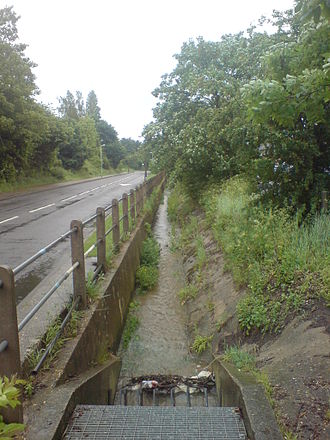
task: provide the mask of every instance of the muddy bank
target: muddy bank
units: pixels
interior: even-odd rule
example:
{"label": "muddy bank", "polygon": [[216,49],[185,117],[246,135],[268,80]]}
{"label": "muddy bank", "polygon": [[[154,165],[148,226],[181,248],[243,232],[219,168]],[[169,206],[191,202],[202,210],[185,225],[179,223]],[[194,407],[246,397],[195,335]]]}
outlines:
{"label": "muddy bank", "polygon": [[[197,286],[197,296],[187,300],[184,306],[188,315],[189,323],[190,345],[196,332],[205,336],[213,335],[212,351],[216,355],[222,355],[226,346],[237,345],[254,355],[257,367],[268,376],[271,385],[275,412],[284,432],[293,432],[297,437],[285,437],[289,439],[316,440],[325,440],[330,438],[329,401],[329,372],[330,342],[329,331],[330,313],[322,301],[314,300],[307,305],[304,314],[291,319],[280,334],[263,336],[259,334],[247,337],[242,334],[235,314],[237,301],[244,295],[244,290],[236,287],[230,274],[225,269],[225,261],[218,246],[214,241],[212,233],[207,227],[201,212],[192,213],[197,219],[199,234],[202,239],[205,255],[204,264],[200,267],[194,241],[185,244],[182,250],[187,283]],[[211,351],[203,354],[205,361],[211,358]]]}

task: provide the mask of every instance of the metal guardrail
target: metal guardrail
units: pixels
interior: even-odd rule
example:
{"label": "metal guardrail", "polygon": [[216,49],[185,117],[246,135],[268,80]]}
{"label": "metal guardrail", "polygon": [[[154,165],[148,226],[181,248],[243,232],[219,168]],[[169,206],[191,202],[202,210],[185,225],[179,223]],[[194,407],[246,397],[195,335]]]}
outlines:
{"label": "metal guardrail", "polygon": [[[135,225],[135,220],[143,210],[144,200],[164,179],[164,172],[136,187],[129,195],[125,193],[119,200],[114,199],[111,204],[103,208],[97,208],[96,213],[83,221],[73,220],[69,230],[43,248],[12,270],[6,266],[0,266],[1,317],[0,322],[0,346],[0,375],[20,374],[21,364],[19,346],[19,333],[37,313],[40,309],[72,273],[73,277],[73,301],[68,313],[62,322],[61,329],[46,349],[40,361],[32,372],[36,374],[47,356],[51,351],[69,319],[73,311],[78,305],[81,310],[88,307],[86,288],[85,259],[93,250],[97,249],[97,266],[91,280],[95,280],[101,271],[105,270],[106,262],[106,238],[112,231],[112,240],[114,248],[119,248],[121,228],[124,235],[129,232],[130,224],[129,219],[131,219],[131,226]],[[17,317],[15,295],[15,276],[69,236],[71,240],[71,251],[72,265],[29,312],[17,326]],[[84,226],[96,219],[96,241],[84,253],[84,241],[83,232]],[[111,214],[113,223],[109,229],[105,230],[105,219]],[[122,202],[122,214],[119,218],[119,206]]]}

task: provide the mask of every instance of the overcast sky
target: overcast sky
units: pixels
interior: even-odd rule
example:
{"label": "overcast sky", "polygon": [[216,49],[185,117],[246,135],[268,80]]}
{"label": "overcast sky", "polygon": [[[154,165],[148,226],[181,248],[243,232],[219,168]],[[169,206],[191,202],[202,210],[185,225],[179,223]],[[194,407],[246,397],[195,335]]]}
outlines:
{"label": "overcast sky", "polygon": [[95,90],[99,103],[102,118],[114,126],[120,137],[130,137],[138,139],[144,126],[152,120],[152,109],[156,103],[150,92],[158,86],[161,80],[161,75],[171,72],[175,65],[173,54],[179,53],[183,42],[201,35],[207,40],[217,41],[222,34],[238,32],[245,29],[262,15],[269,16],[274,8],[282,10],[293,7],[294,0],[99,0],[0,0],[1,8],[5,6],[13,6],[16,13],[21,16],[18,25],[20,40],[29,45],[26,54],[39,66],[34,69],[37,84],[41,91],[40,100],[55,108],[58,104],[57,98],[65,95],[67,90],[74,92],[78,90],[82,91],[85,98],[90,90]]}

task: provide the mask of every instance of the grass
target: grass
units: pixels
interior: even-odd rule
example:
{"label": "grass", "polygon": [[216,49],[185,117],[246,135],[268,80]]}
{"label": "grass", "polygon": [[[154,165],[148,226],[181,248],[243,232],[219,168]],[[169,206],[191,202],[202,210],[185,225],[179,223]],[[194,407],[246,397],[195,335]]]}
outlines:
{"label": "grass", "polygon": [[200,354],[206,350],[206,349],[211,348],[211,344],[213,337],[213,335],[209,336],[202,336],[198,334],[195,337],[192,347],[192,350],[196,352],[198,354]]}
{"label": "grass", "polygon": [[237,368],[244,371],[250,372],[254,372],[256,369],[256,361],[254,356],[244,351],[238,346],[235,345],[230,347],[226,347],[225,351],[223,357],[222,355],[223,360],[232,363]]}
{"label": "grass", "polygon": [[190,284],[185,287],[181,289],[178,293],[181,305],[184,305],[188,300],[195,299],[198,293],[198,290],[196,286],[191,284]]}
{"label": "grass", "polygon": [[219,189],[211,188],[204,195],[202,200],[208,223],[212,227],[215,237],[225,254],[226,268],[231,271],[236,282],[248,288],[248,294],[238,303],[237,312],[241,328],[247,335],[256,330],[262,332],[277,332],[281,330],[289,316],[301,312],[306,299],[323,297],[329,303],[330,271],[329,233],[330,227],[329,215],[324,214],[318,215],[299,226],[296,218],[286,209],[268,209],[261,206],[244,179],[234,178],[227,182]]}
{"label": "grass", "polygon": [[124,349],[127,349],[131,340],[137,329],[139,325],[139,319],[136,314],[138,309],[140,305],[137,301],[132,301],[129,306],[129,309],[123,334],[123,345]]}
{"label": "grass", "polygon": [[147,234],[147,238],[143,241],[140,259],[140,265],[136,273],[136,281],[138,288],[138,293],[144,293],[153,289],[156,285],[158,281],[159,273],[158,267],[159,263],[160,255],[160,248],[159,244],[156,239],[152,236],[151,225],[146,222],[145,227]]}
{"label": "grass", "polygon": [[[98,165],[93,164],[89,161],[85,161],[85,163],[81,169],[75,172],[59,167],[54,167],[49,173],[31,172],[30,175],[24,176],[18,176],[15,182],[5,183],[7,182],[0,182],[0,192],[10,192],[30,189],[38,186],[78,180],[100,176],[100,169]],[[117,174],[120,170],[114,170],[111,168],[103,171],[106,175],[111,174]]]}
{"label": "grass", "polygon": [[[69,321],[66,325],[62,333],[57,340],[51,352],[49,353],[42,366],[42,369],[49,369],[54,359],[56,358],[57,354],[64,344],[66,340],[70,339],[76,336],[78,331],[79,322],[81,318],[81,312],[73,310]],[[28,358],[29,367],[33,370],[36,366],[40,360],[46,348],[53,340],[60,329],[62,322],[61,318],[57,317],[48,328],[44,336],[41,341],[40,346],[29,353]],[[69,309],[69,306],[66,308]]]}

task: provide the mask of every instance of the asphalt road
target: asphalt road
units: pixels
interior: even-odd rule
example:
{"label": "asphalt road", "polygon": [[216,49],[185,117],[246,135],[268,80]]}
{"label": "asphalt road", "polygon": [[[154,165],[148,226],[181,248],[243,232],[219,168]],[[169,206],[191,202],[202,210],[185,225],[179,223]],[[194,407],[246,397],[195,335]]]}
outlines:
{"label": "asphalt road", "polygon": [[[0,264],[14,268],[52,241],[70,229],[70,223],[74,218],[83,220],[94,214],[98,206],[104,207],[110,204],[113,198],[119,198],[123,193],[127,192],[143,181],[143,172],[134,172],[134,173],[118,175],[66,185],[56,185],[40,190],[16,195],[0,200]],[[51,272],[53,268],[58,267],[65,249],[69,252],[71,242],[67,239],[23,271],[16,278],[16,295],[19,300],[27,296],[30,291],[37,285],[39,281]],[[90,231],[87,227],[86,234]]]}

